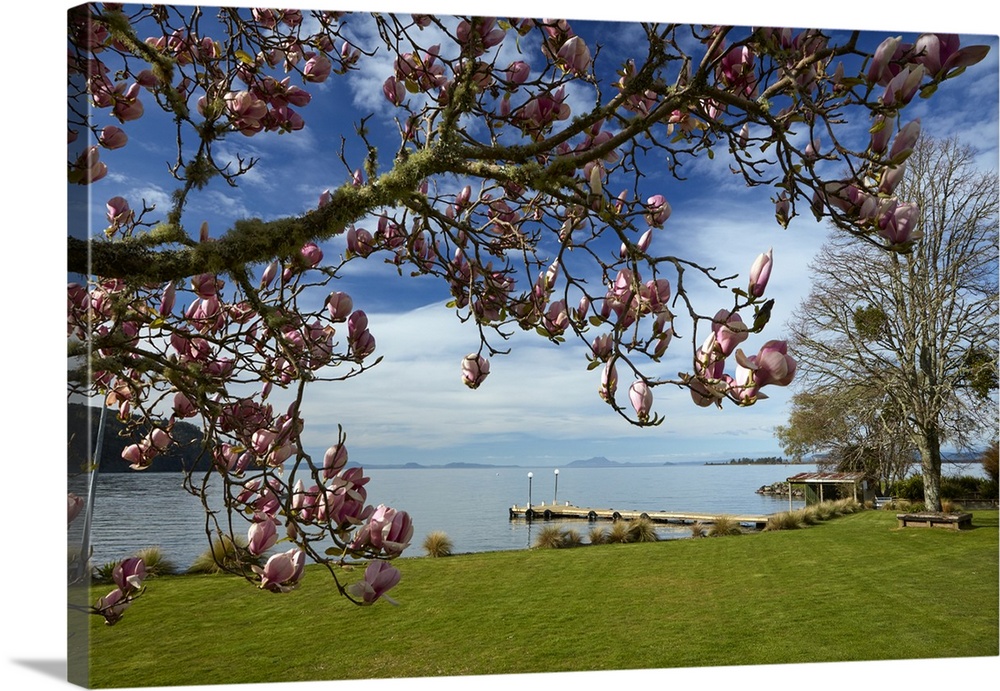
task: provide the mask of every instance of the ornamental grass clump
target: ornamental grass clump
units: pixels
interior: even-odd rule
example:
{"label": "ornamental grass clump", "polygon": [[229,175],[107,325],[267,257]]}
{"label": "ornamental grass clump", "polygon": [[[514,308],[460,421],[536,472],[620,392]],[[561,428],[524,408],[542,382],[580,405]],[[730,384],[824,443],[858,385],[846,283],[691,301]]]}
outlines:
{"label": "ornamental grass clump", "polygon": [[742,530],[738,522],[729,516],[716,516],[706,535],[710,537],[716,537],[742,534]]}
{"label": "ornamental grass clump", "polygon": [[170,575],[178,572],[178,567],[174,562],[166,558],[161,547],[157,546],[151,546],[136,551],[133,556],[142,560],[145,566],[147,578],[163,575]]}
{"label": "ornamental grass clump", "polygon": [[540,531],[533,545],[536,548],[564,548],[580,546],[582,543],[582,537],[578,531],[574,529],[565,529],[561,526],[544,526]]}
{"label": "ornamental grass clump", "polygon": [[766,531],[795,530],[806,526],[801,519],[800,511],[787,511],[774,514],[770,516],[764,529]]}
{"label": "ornamental grass clump", "polygon": [[613,522],[607,533],[607,543],[625,543],[629,542],[630,532],[629,524],[623,520],[618,520]]}
{"label": "ornamental grass clump", "polygon": [[588,536],[588,540],[591,545],[598,545],[607,543],[607,533],[604,527],[595,526],[590,529]]}
{"label": "ornamental grass clump", "polygon": [[690,525],[691,537],[698,538],[705,537],[706,535],[707,528],[705,524],[698,522],[696,522]]}
{"label": "ornamental grass clump", "polygon": [[563,531],[563,542],[562,547],[576,547],[582,545],[583,541],[580,532],[575,529],[567,529]]}
{"label": "ornamental grass clump", "polygon": [[254,556],[248,551],[246,541],[240,537],[235,541],[227,535],[213,540],[210,547],[195,559],[187,572],[191,574],[210,574],[226,572],[235,572],[250,571],[252,566],[262,567],[264,561],[263,556]]}
{"label": "ornamental grass clump", "polygon": [[444,557],[453,555],[453,542],[444,531],[433,531],[426,536],[423,542],[423,548],[430,557]]}
{"label": "ornamental grass clump", "polygon": [[630,522],[629,527],[629,542],[654,542],[659,540],[654,524],[651,519],[641,517]]}
{"label": "ornamental grass clump", "polygon": [[113,571],[119,562],[115,561],[111,561],[93,568],[92,575],[92,581],[96,584],[105,584],[113,582]]}
{"label": "ornamental grass clump", "polygon": [[801,522],[807,526],[816,525],[822,521],[819,505],[811,505],[800,510]]}

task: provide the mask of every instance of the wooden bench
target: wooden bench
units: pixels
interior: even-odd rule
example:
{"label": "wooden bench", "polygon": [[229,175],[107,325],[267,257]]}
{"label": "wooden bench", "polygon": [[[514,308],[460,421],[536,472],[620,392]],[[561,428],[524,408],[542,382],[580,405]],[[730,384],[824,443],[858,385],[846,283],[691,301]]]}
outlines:
{"label": "wooden bench", "polygon": [[898,528],[913,527],[934,527],[955,530],[960,530],[972,527],[972,513],[947,513],[925,512],[917,512],[915,513],[903,513],[897,514]]}

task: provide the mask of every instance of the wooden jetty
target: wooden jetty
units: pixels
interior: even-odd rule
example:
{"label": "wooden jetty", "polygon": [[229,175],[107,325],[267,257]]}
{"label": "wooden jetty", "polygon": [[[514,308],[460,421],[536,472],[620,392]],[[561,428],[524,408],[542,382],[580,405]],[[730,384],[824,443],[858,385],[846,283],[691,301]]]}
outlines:
{"label": "wooden jetty", "polygon": [[625,510],[579,507],[568,503],[562,504],[535,504],[522,506],[512,505],[509,510],[509,516],[511,520],[522,518],[529,521],[536,520],[581,519],[593,522],[600,520],[632,520],[644,518],[656,523],[692,524],[696,523],[713,524],[720,516],[757,529],[765,528],[769,516],[754,515],[709,514],[703,513],[654,511]]}

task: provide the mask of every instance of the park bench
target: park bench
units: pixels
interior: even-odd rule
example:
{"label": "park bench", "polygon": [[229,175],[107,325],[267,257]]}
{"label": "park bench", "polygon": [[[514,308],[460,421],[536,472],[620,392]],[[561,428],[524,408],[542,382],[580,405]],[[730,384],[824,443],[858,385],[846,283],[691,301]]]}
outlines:
{"label": "park bench", "polygon": [[896,500],[892,497],[876,496],[874,499],[874,507],[877,509],[882,509],[892,504]]}
{"label": "park bench", "polygon": [[916,512],[914,513],[897,513],[898,528],[913,527],[936,527],[954,530],[959,530],[972,527],[972,513],[947,513],[925,512]]}

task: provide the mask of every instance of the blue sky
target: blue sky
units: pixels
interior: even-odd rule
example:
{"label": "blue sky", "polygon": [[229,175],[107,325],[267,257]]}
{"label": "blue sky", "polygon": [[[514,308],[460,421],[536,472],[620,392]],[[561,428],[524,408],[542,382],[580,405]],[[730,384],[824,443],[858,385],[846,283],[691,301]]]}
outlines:
{"label": "blue sky", "polygon": [[[768,388],[770,399],[746,409],[694,407],[686,391],[665,387],[656,388],[654,409],[667,419],[657,428],[636,429],[614,414],[598,397],[599,370],[587,371],[583,344],[571,340],[558,347],[532,333],[516,332],[508,343],[512,354],[493,358],[491,375],[478,391],[468,390],[459,379],[459,361],[479,346],[473,325],[460,323],[443,304],[448,298],[445,284],[433,279],[400,279],[393,268],[374,258],[349,264],[337,288],[353,295],[356,307],[367,311],[383,362],[363,376],[348,382],[310,385],[305,404],[307,451],[319,452],[335,440],[338,423],[345,428],[352,460],[361,463],[444,463],[458,461],[504,464],[558,465],[600,454],[617,461],[654,462],[725,458],[780,453],[772,428],[785,422],[792,389]],[[277,218],[314,208],[322,190],[344,183],[348,174],[337,156],[342,134],[348,138],[348,158],[360,163],[361,153],[351,138],[354,123],[369,113],[373,133],[382,127],[392,134],[391,111],[381,94],[381,83],[391,71],[391,58],[378,56],[361,62],[362,70],[315,87],[313,102],[301,109],[307,128],[290,136],[264,132],[251,138],[234,135],[217,149],[216,158],[253,155],[261,162],[232,189],[217,179],[190,201],[184,222],[194,228],[204,219],[217,234],[241,216]],[[651,249],[652,254],[673,253],[718,268],[721,275],[740,274],[740,286],[756,254],[774,248],[774,269],[767,296],[776,299],[770,329],[745,345],[751,353],[767,338],[781,338],[783,323],[809,289],[808,265],[828,230],[810,217],[800,217],[786,230],[775,224],[769,189],[748,189],[729,172],[725,154],[711,161],[704,157],[685,166],[686,181],[678,184],[650,163],[643,194],[664,193],[674,212]],[[997,37],[965,35],[962,44],[987,43],[993,48],[986,60],[941,88],[934,99],[913,104],[902,120],[921,118],[924,132],[940,137],[958,133],[980,150],[983,167],[997,168]],[[132,140],[126,148],[105,155],[112,173],[91,187],[94,228],[104,227],[103,201],[115,194],[166,209],[172,185],[165,168],[174,156],[172,130],[154,118],[150,103],[145,117],[126,126]],[[601,68],[611,72],[642,36],[634,23],[573,21],[574,29],[592,45],[602,43]],[[688,368],[689,347],[677,339],[661,372],[667,376]],[[705,313],[725,304],[708,286],[689,286]],[[917,33],[900,30],[868,32],[863,41],[874,48],[889,33],[911,41]],[[519,55],[506,45],[510,58],[540,62],[539,48],[527,39]],[[569,90],[569,101],[579,113],[594,97],[583,87]],[[343,237],[323,244],[327,257],[344,252]],[[351,24],[362,43],[372,30],[359,20]],[[866,140],[868,121],[857,122],[857,137]],[[392,140],[384,139],[383,150],[395,150]],[[841,21],[819,27],[852,26]]]}

